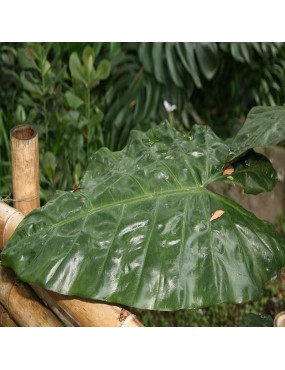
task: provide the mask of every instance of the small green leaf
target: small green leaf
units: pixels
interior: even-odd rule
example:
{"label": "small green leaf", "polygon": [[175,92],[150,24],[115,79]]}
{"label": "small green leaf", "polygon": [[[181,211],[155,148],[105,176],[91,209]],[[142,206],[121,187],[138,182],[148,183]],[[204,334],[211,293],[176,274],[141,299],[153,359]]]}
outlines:
{"label": "small green leaf", "polygon": [[96,58],[99,54],[101,50],[102,46],[102,43],[100,42],[94,42],[93,45],[94,54],[94,58]]}
{"label": "small green leaf", "polygon": [[51,65],[46,59],[43,66],[43,76],[47,74],[51,67]]}
{"label": "small green leaf", "polygon": [[109,58],[113,58],[120,53],[121,49],[121,43],[119,42],[110,42],[110,45]]}
{"label": "small green leaf", "polygon": [[84,104],[84,101],[80,98],[70,91],[68,91],[65,93],[65,97],[70,108],[77,110],[80,106]]}
{"label": "small green leaf", "polygon": [[31,74],[27,72],[21,72],[20,76],[20,80],[22,84],[24,89],[31,93],[35,94],[36,95],[42,96],[42,92],[41,88],[38,83],[34,83],[32,82],[33,78]]}
{"label": "small green leaf", "polygon": [[18,104],[16,110],[16,120],[19,122],[25,122],[26,120],[26,115],[24,107],[20,104]]}
{"label": "small green leaf", "polygon": [[103,80],[107,79],[109,77],[111,70],[111,65],[109,61],[105,59],[101,61],[100,62],[95,72],[94,79]]}
{"label": "small green leaf", "polygon": [[53,153],[49,152],[46,152],[43,157],[42,161],[41,162],[42,168],[44,172],[51,181],[52,181],[55,176],[55,172],[57,164],[56,163],[56,158]]}
{"label": "small green leaf", "polygon": [[84,78],[84,70],[77,53],[75,52],[73,52],[70,57],[69,62],[69,66],[72,77],[76,80],[84,83],[85,85],[86,83],[86,82]]}
{"label": "small green leaf", "polygon": [[1,58],[3,62],[7,65],[11,67],[13,67],[15,63],[15,58],[17,54],[16,49],[13,48],[8,46],[3,46],[1,49]]}
{"label": "small green leaf", "polygon": [[24,48],[19,48],[17,51],[17,56],[21,67],[25,69],[34,69],[38,71],[40,71],[40,70],[36,62],[37,58],[37,55],[35,51],[31,46],[28,46]]}
{"label": "small green leaf", "polygon": [[90,46],[86,46],[83,51],[83,57],[85,81],[87,82],[89,89],[92,82],[93,79],[94,81],[94,75],[95,73],[93,65],[94,63],[95,55],[94,51]]}
{"label": "small green leaf", "polygon": [[87,66],[90,62],[90,58],[92,61],[92,67],[95,59],[95,55],[94,51],[90,46],[86,46],[83,51],[82,57],[83,61],[83,63]]}
{"label": "small green leaf", "polygon": [[273,320],[271,316],[270,315],[260,314],[249,313],[245,315],[244,320],[241,326],[244,327],[273,327]]}

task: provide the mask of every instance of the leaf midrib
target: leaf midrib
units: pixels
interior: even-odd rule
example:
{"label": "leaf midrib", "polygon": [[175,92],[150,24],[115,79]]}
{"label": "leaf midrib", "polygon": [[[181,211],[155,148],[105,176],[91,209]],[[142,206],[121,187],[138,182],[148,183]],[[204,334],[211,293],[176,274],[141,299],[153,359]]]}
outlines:
{"label": "leaf midrib", "polygon": [[[204,191],[209,192],[202,184],[200,187],[190,187],[178,189],[174,190],[164,191],[160,193],[148,193],[142,196],[125,199],[115,202],[106,204],[102,206],[98,207],[92,207],[89,211],[81,212],[77,214],[73,217],[69,217],[50,226],[48,229],[51,230],[57,227],[74,221],[83,217],[87,217],[92,214],[99,212],[105,209],[112,208],[124,204],[130,204],[150,199],[156,199],[166,197],[173,195],[193,193],[199,193]],[[86,194],[82,190],[80,192],[84,197],[88,198]],[[79,196],[79,190],[77,193]]]}

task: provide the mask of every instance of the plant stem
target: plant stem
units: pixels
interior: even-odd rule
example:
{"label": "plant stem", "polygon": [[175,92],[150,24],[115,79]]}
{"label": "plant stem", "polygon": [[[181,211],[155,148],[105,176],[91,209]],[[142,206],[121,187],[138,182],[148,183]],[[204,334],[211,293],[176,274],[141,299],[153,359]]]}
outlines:
{"label": "plant stem", "polygon": [[47,147],[48,141],[48,123],[47,116],[46,101],[45,96],[43,99],[43,105],[44,115],[45,129],[46,145]]}
{"label": "plant stem", "polygon": [[87,160],[89,157],[90,148],[91,138],[91,130],[90,113],[90,90],[88,86],[87,91],[87,101],[86,108],[87,126],[87,148],[86,152],[87,156]]}
{"label": "plant stem", "polygon": [[169,121],[172,127],[173,126],[174,128],[174,120],[172,112],[168,112],[169,120]]}
{"label": "plant stem", "polygon": [[43,111],[44,115],[45,131],[45,138],[46,148],[48,144],[48,128],[47,111],[46,106],[45,89],[44,70],[44,64],[43,51],[41,47],[40,67],[41,75],[42,99],[43,99]]}

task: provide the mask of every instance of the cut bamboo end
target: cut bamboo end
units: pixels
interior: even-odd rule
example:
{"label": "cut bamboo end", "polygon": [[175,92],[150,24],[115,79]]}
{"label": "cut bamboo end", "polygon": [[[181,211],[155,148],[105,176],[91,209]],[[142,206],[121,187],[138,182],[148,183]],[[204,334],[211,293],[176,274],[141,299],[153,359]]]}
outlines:
{"label": "cut bamboo end", "polygon": [[9,314],[4,307],[0,303],[0,327],[17,327],[17,325],[15,321],[11,318]]}
{"label": "cut bamboo end", "polygon": [[45,306],[43,304],[28,285],[22,282],[17,280],[12,270],[0,266],[0,302],[18,324],[23,327],[58,327],[63,326],[56,316]]}
{"label": "cut bamboo end", "polygon": [[285,311],[283,311],[279,313],[275,316],[274,322],[274,326],[277,327],[285,327]]}
{"label": "cut bamboo end", "polygon": [[2,250],[7,242],[10,238],[14,232],[17,227],[24,217],[22,213],[2,202],[0,202],[0,250]]}
{"label": "cut bamboo end", "polygon": [[35,128],[30,125],[23,124],[13,128],[10,132],[11,151],[12,163],[12,177],[13,199],[14,207],[25,215],[26,215],[34,209],[40,207],[39,180],[39,167],[38,134]]}

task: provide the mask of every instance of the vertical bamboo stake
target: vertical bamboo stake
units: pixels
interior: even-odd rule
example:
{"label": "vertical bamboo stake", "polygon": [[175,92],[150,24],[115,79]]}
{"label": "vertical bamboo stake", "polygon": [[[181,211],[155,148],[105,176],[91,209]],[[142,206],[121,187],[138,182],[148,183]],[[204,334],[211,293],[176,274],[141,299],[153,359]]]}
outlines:
{"label": "vertical bamboo stake", "polygon": [[38,134],[35,128],[27,124],[23,124],[13,128],[10,132],[12,167],[12,183],[13,191],[14,207],[26,215],[34,209],[40,207],[39,180],[39,167]]}

